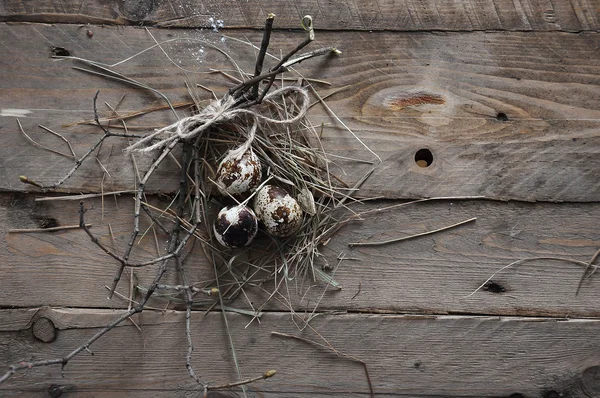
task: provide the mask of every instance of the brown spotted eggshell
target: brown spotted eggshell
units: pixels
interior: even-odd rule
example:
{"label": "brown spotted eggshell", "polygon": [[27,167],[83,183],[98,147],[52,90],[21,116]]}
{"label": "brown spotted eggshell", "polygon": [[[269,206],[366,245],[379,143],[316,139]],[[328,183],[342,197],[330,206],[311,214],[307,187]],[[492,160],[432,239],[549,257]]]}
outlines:
{"label": "brown spotted eggshell", "polygon": [[216,180],[219,191],[224,195],[229,194],[236,197],[247,196],[247,194],[257,188],[261,181],[261,175],[262,171],[260,161],[257,155],[251,150],[244,153],[240,159],[236,159],[230,156],[225,157],[218,166]]}
{"label": "brown spotted eggshell", "polygon": [[290,194],[280,187],[271,185],[264,185],[257,193],[254,199],[253,206],[258,219],[262,222],[269,233],[275,236],[285,238],[293,235],[301,226],[303,219],[303,212],[299,204]]}
{"label": "brown spotted eggshell", "polygon": [[226,247],[233,248],[246,246],[250,244],[256,235],[258,228],[258,221],[256,215],[249,207],[240,205],[226,207],[220,210],[214,223],[213,229],[215,237],[220,244]]}

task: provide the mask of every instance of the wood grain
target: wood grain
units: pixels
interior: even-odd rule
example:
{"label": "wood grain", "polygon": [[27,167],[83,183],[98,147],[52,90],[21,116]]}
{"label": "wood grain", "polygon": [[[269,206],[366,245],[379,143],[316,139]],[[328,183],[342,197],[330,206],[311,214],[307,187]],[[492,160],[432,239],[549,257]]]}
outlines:
{"label": "wood grain", "polygon": [[[600,320],[572,320],[439,316],[400,316],[345,314],[328,314],[315,319],[311,324],[332,346],[367,363],[375,392],[379,395],[422,397],[506,397],[517,392],[526,396],[542,396],[545,392],[554,391],[562,396],[584,396],[584,387],[591,397],[600,392],[582,384],[581,375],[586,369],[599,364],[600,349],[593,338],[600,332]],[[148,311],[138,320],[143,332],[128,323],[116,328],[92,346],[93,356],[83,353],[66,366],[64,380],[58,367],[35,368],[15,376],[0,387],[3,396],[19,395],[42,396],[51,384],[62,386],[77,397],[101,393],[124,394],[129,391],[157,396],[184,397],[197,390],[185,369],[184,313],[171,311],[163,313]],[[245,328],[248,318],[234,314],[227,315],[243,377],[258,376],[270,368],[278,371],[270,380],[258,382],[249,387],[250,396],[368,396],[368,387],[362,366],[325,350],[294,340],[271,336],[272,331],[289,333],[323,343],[309,328],[300,334],[286,313],[269,313],[258,323]],[[28,311],[32,319],[43,316],[53,319],[59,330],[57,340],[51,344],[37,342],[31,336],[29,326],[11,320],[23,318],[20,310],[0,310],[0,324],[14,324],[14,328],[0,335],[6,344],[0,345],[0,356],[10,363],[29,358],[32,353],[38,359],[54,357],[70,350],[105,324],[107,318],[119,315],[105,310],[47,309]],[[194,350],[193,362],[202,379],[214,384],[236,380],[236,376],[227,341],[222,315],[218,313],[196,313],[192,315]]]}
{"label": "wood grain", "polygon": [[[543,257],[567,258],[587,262],[600,246],[600,236],[597,229],[598,204],[536,204],[481,201],[439,201],[411,205],[368,216],[341,229],[322,250],[331,266],[336,266],[338,256],[349,258],[338,265],[333,276],[342,286],[341,290],[329,288],[324,294],[325,285],[306,282],[296,290],[296,281],[281,289],[283,297],[289,297],[294,311],[310,313],[318,305],[318,311],[338,311],[445,314],[485,314],[564,317],[597,317],[600,294],[597,276],[585,281],[578,295],[574,295],[584,266],[561,261],[542,260],[530,262],[507,269],[493,278],[493,284],[469,297],[472,292],[503,266],[520,259]],[[3,239],[0,243],[0,261],[4,284],[13,288],[0,291],[0,307],[68,306],[103,308],[125,308],[126,300],[116,297],[109,301],[104,286],[111,283],[117,264],[96,247],[83,232],[77,230],[47,233],[5,233],[10,228],[34,228],[50,218],[61,226],[77,223],[77,202],[34,202],[33,197],[19,194],[4,194],[0,203],[0,222]],[[103,218],[100,199],[86,201],[86,221],[93,225],[92,230],[104,244],[123,249],[131,231],[132,198],[124,196],[117,201],[106,197]],[[372,247],[347,247],[350,242],[372,242],[421,233],[462,221],[477,216],[477,221],[452,230],[399,243]],[[186,272],[191,281],[203,286],[213,278],[214,272],[197,245]],[[259,307],[266,301],[274,286],[267,284],[262,289],[250,286],[246,289],[247,299],[242,296],[227,305],[248,310]],[[146,260],[158,254],[150,231],[135,248],[134,259]],[[154,267],[134,270],[138,283],[145,287],[154,276]],[[156,298],[151,305],[161,308],[182,308],[181,301]],[[284,311],[289,308],[277,295],[264,309]],[[215,298],[200,295],[195,298],[203,309],[214,303]],[[354,208],[358,211],[375,210],[392,202],[381,202]],[[129,272],[125,274],[118,291],[127,297]],[[168,272],[164,283],[179,284],[174,272]],[[159,206],[166,206],[168,201],[154,201]],[[108,225],[112,228],[115,241],[111,240]],[[161,244],[165,239],[160,233],[156,236]],[[149,223],[145,219],[141,227],[144,231]]]}
{"label": "wood grain", "polygon": [[[322,139],[328,150],[334,154],[373,160],[375,172],[363,188],[362,195],[407,198],[443,196],[484,196],[490,199],[540,201],[596,201],[600,192],[598,132],[600,128],[600,54],[597,50],[599,34],[533,33],[320,33],[315,47],[332,44],[345,51],[340,57],[310,61],[298,68],[304,75],[329,80],[333,86],[315,85],[322,95],[350,86],[326,100],[331,109],[384,160],[380,164],[319,105],[310,110],[314,124],[327,123]],[[18,191],[28,189],[16,177],[24,174],[43,183],[55,182],[72,166],[69,160],[33,147],[19,131],[12,108],[32,111],[21,119],[24,129],[36,140],[60,150],[64,144],[38,129],[38,123],[62,132],[73,142],[76,153],[81,154],[100,134],[94,126],[63,129],[62,125],[91,118],[91,98],[100,89],[100,109],[105,112],[104,101],[114,105],[127,94],[119,109],[124,112],[162,105],[156,96],[71,69],[69,61],[59,62],[50,58],[50,46],[64,47],[77,56],[114,64],[150,46],[153,42],[147,31],[131,28],[91,27],[96,32],[91,39],[77,26],[0,25],[0,36],[3,43],[12,43],[1,62],[5,71],[0,88],[0,128],[2,132],[0,190]],[[244,70],[252,70],[254,55],[251,48],[228,37],[223,44],[219,33],[155,30],[151,33],[159,40],[173,40],[164,45],[176,66],[156,49],[119,66],[117,70],[165,92],[174,102],[188,100],[183,81],[199,82],[221,93],[233,83],[219,75],[201,73],[212,67],[232,69],[223,56],[210,49],[211,44],[221,46],[236,59]],[[89,162],[63,188],[77,192],[130,189],[134,184],[132,161],[120,153],[125,143],[116,139],[104,145],[100,158],[111,174],[107,179],[95,161]],[[338,161],[345,171],[335,171],[351,184],[371,169],[371,165]],[[149,191],[172,191],[175,186],[170,164],[149,183]],[[298,33],[277,34],[272,37],[272,52],[289,48],[300,39]],[[172,114],[164,113],[133,121],[128,125],[158,126],[173,122]],[[427,169],[415,165],[415,152],[424,148],[431,150],[434,162]],[[234,32],[233,36],[258,43],[260,32]],[[140,170],[152,159],[138,158]],[[205,99],[211,95],[198,89]],[[180,67],[199,73],[185,72]]]}
{"label": "wood grain", "polygon": [[311,13],[318,29],[415,31],[434,30],[467,31],[496,30],[523,31],[574,31],[597,30],[600,26],[600,5],[596,0],[585,1],[565,0],[551,1],[521,0],[517,1],[501,0],[447,2],[443,1],[379,0],[375,2],[367,0],[354,0],[341,3],[330,0],[311,2],[296,0],[283,2],[274,0],[260,1],[235,0],[226,4],[217,0],[197,2],[190,0],[159,2],[149,0],[139,1],[107,2],[96,0],[81,2],[71,0],[58,3],[48,0],[33,2],[10,0],[0,4],[0,21],[24,21],[54,23],[107,24],[130,25],[155,25],[163,27],[212,28],[210,18],[222,20],[227,28],[263,28],[267,13],[275,13],[277,17],[276,27],[283,29],[298,29],[301,17]]}

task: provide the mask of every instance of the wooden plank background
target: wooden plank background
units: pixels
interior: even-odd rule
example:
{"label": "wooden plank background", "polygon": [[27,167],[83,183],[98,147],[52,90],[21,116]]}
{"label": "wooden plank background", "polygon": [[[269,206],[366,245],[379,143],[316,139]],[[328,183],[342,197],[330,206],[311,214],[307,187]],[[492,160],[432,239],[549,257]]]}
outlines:
{"label": "wooden plank background", "polygon": [[46,0],[31,2],[19,0],[6,0],[0,7],[0,20],[55,23],[138,25],[187,28],[211,28],[213,23],[209,19],[222,20],[227,28],[263,28],[267,13],[276,13],[279,28],[299,29],[299,19],[310,13],[321,29],[343,30],[442,31],[565,31],[576,32],[596,30],[600,27],[600,6],[596,0],[562,0],[558,1],[538,0],[468,0],[457,2],[429,0],[425,1],[405,0],[396,1],[386,0],[354,0],[341,3],[333,0],[308,1],[296,0],[282,2],[277,0],[257,1],[234,0],[226,4],[217,0],[197,2],[191,0],[111,2],[96,0],[82,2],[70,1],[57,2]]}
{"label": "wooden plank background", "polygon": [[[324,94],[343,87],[350,87],[328,99],[328,104],[384,161],[378,162],[318,105],[312,109],[313,122],[333,125],[324,134],[323,143],[341,155],[375,161],[375,166],[351,164],[340,177],[352,183],[374,166],[375,172],[361,192],[366,197],[406,198],[448,196],[484,196],[489,199],[539,201],[595,201],[600,194],[597,169],[600,87],[598,72],[598,34],[538,33],[396,33],[319,32],[315,47],[333,44],[345,52],[340,56],[301,65],[303,74],[329,81],[333,86],[316,86]],[[73,62],[50,60],[50,47],[65,47],[75,56],[114,64],[151,46],[154,42],[147,30],[131,28],[94,28],[94,37],[87,37],[86,28],[73,25],[53,26],[3,25],[5,42],[22,43],[23,47],[7,47],[2,63],[7,76],[2,88],[2,108],[29,110],[22,127],[35,138],[44,139],[37,124],[60,130],[62,125],[92,118],[91,97],[100,88],[100,100],[115,105],[124,93],[128,93],[121,110],[133,110],[162,104],[157,97],[71,69]],[[174,102],[187,100],[184,80],[201,83],[222,94],[230,82],[206,72],[211,68],[233,69],[223,56],[210,49],[210,45],[221,45],[233,54],[243,69],[251,71],[255,55],[252,48],[227,37],[222,44],[220,34],[194,31],[154,30],[151,34],[159,41],[172,40],[165,45],[176,65],[169,62],[157,48],[120,66],[117,70],[164,92]],[[0,146],[0,153],[6,165],[0,172],[0,189],[14,191],[27,189],[15,178],[23,174],[48,184],[57,180],[73,165],[69,160],[50,154],[56,160],[39,170],[39,149],[16,144],[26,142],[12,117],[1,118],[0,124],[10,137]],[[122,143],[111,149],[106,146],[102,156],[114,178],[104,181],[109,189],[126,190],[134,186],[133,165],[121,155]],[[73,178],[62,189],[99,192],[104,172],[93,164]],[[66,130],[78,153],[84,153],[90,142],[83,133],[99,134],[97,127]],[[288,50],[298,37],[298,33],[275,34],[272,47],[274,53]],[[171,191],[176,185],[168,172],[157,176],[148,188],[154,191]],[[434,161],[429,169],[415,166],[414,155],[421,147],[432,150]],[[231,32],[236,39],[260,42],[260,32]],[[170,124],[170,114],[139,122],[142,126]]]}
{"label": "wooden plank background", "polygon": [[[100,89],[100,101],[115,105],[126,94],[119,108],[123,113],[162,104],[156,96],[72,69],[78,62],[51,58],[53,46],[67,49],[72,55],[112,65],[161,41],[170,61],[157,48],[117,66],[118,71],[155,87],[177,102],[188,101],[184,81],[200,83],[222,94],[232,82],[208,68],[233,69],[212,45],[229,52],[244,70],[252,71],[256,51],[246,43],[259,43],[265,13],[274,11],[278,29],[295,29],[302,13],[312,13],[318,32],[314,48],[333,44],[343,51],[342,56],[305,62],[297,69],[305,76],[330,82],[315,85],[333,111],[382,158],[381,162],[364,150],[320,104],[310,110],[315,125],[324,123],[323,143],[334,154],[368,160],[374,164],[339,161],[339,176],[350,184],[374,168],[360,195],[381,198],[355,208],[364,212],[410,199],[445,196],[478,197],[468,200],[439,200],[410,205],[373,215],[343,228],[323,250],[331,265],[345,255],[334,274],[342,289],[313,285],[307,294],[290,287],[290,304],[296,313],[306,317],[320,303],[312,327],[336,348],[367,362],[376,395],[419,397],[592,397],[600,395],[598,348],[598,279],[586,279],[578,295],[574,294],[584,267],[564,261],[534,260],[499,273],[485,289],[469,295],[498,269],[518,259],[559,258],[588,262],[600,246],[598,226],[600,104],[599,1],[538,1],[392,2],[345,2],[235,2],[226,8],[219,2],[40,2],[4,1],[0,7],[0,36],[4,56],[0,58],[0,273],[0,365],[64,355],[128,307],[124,299],[106,300],[105,286],[111,282],[116,267],[80,230],[25,234],[8,233],[9,229],[77,224],[77,201],[35,201],[41,194],[17,181],[20,174],[50,184],[71,168],[71,161],[33,147],[18,130],[15,114],[31,137],[60,150],[62,144],[38,128],[39,123],[64,134],[81,155],[99,135],[96,127],[83,125],[63,127],[92,117],[92,96]],[[184,306],[155,297],[150,304],[167,311],[146,311],[136,319],[142,330],[126,322],[93,345],[94,356],[84,352],[66,367],[64,379],[56,366],[20,372],[0,386],[1,396],[48,396],[52,384],[69,396],[194,396],[199,390],[185,369]],[[259,323],[235,312],[227,315],[243,377],[253,377],[276,368],[276,377],[250,385],[249,396],[369,396],[362,365],[300,341],[270,335],[275,330],[322,342],[317,334],[295,327],[288,303],[270,300]],[[195,347],[193,361],[203,380],[218,384],[238,379],[221,312],[205,312],[215,299],[204,296],[192,316]],[[99,156],[112,175],[108,179],[94,162],[84,166],[60,191],[71,194],[131,189],[134,185],[133,164],[120,153],[125,143],[116,141],[104,146]],[[121,245],[131,229],[131,195],[86,200],[87,217],[98,237],[110,244],[109,225]],[[351,242],[383,240],[439,228],[473,217],[478,221],[439,234],[380,247],[348,247]],[[301,32],[281,30],[273,34],[271,52],[276,55],[299,42]],[[168,162],[149,187],[154,194],[173,192],[176,183]],[[243,310],[266,301],[267,293],[256,288],[226,304]],[[200,259],[187,270],[195,282],[211,279],[211,265]],[[167,112],[131,121],[130,126],[161,126],[173,121]],[[433,163],[425,169],[414,164],[415,153],[424,147],[433,153]],[[148,238],[135,248],[140,257],[154,255],[154,243]],[[139,269],[134,274],[141,286],[149,282],[153,269]],[[214,32],[210,19],[223,20],[226,29]],[[240,389],[210,396],[240,396]],[[176,274],[168,273],[165,280],[177,284]],[[128,25],[156,26],[148,31]],[[141,169],[150,160],[139,157]],[[118,292],[127,295],[125,282]]]}

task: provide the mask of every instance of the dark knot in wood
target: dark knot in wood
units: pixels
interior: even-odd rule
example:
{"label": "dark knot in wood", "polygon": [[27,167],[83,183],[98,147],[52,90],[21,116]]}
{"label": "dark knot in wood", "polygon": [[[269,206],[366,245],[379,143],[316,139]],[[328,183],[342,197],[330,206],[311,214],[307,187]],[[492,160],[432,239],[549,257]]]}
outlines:
{"label": "dark knot in wood", "polygon": [[53,342],[56,338],[57,334],[57,330],[53,322],[49,318],[41,317],[35,321],[32,328],[33,334],[37,339],[45,343],[49,343]]}
{"label": "dark knot in wood", "polygon": [[595,397],[600,396],[600,365],[589,367],[582,372],[581,377],[581,381],[582,387],[585,393],[591,397]]}
{"label": "dark knot in wood", "polygon": [[59,385],[53,384],[48,387],[48,392],[51,398],[56,398],[60,397],[63,393],[63,389]]}

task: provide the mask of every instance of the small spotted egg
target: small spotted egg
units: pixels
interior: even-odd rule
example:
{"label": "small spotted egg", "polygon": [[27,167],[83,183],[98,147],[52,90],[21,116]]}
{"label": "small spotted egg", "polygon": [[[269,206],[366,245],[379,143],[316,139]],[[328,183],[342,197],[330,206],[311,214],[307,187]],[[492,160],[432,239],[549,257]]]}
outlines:
{"label": "small spotted egg", "polygon": [[245,246],[251,243],[255,236],[258,230],[258,221],[254,212],[248,207],[240,205],[226,207],[220,210],[214,223],[213,231],[218,242],[225,247],[233,248]]}
{"label": "small spotted egg", "polygon": [[302,223],[303,217],[303,212],[297,201],[287,192],[283,189],[279,187],[271,185],[266,185],[257,192],[253,204],[257,216],[269,233],[275,236],[284,238],[292,235],[298,230]]}
{"label": "small spotted egg", "polygon": [[246,196],[260,184],[262,170],[259,158],[252,150],[247,150],[239,160],[231,156],[227,156],[222,160],[217,169],[216,178],[218,188],[224,196],[228,194],[237,197]]}

